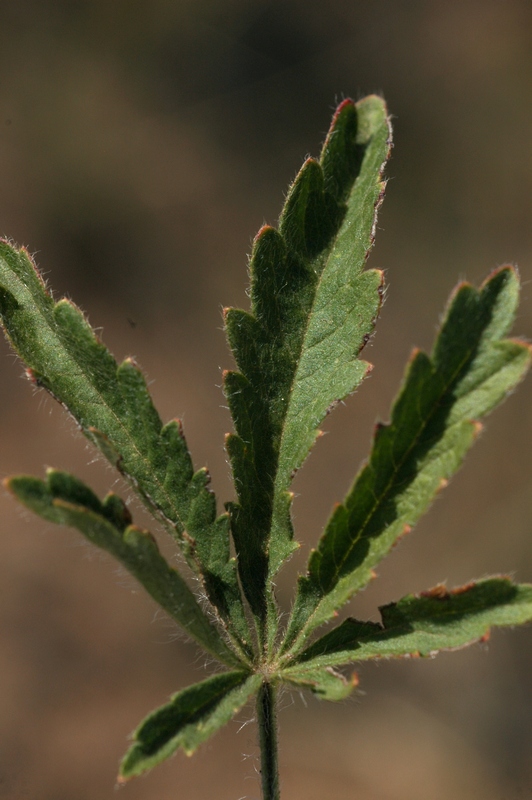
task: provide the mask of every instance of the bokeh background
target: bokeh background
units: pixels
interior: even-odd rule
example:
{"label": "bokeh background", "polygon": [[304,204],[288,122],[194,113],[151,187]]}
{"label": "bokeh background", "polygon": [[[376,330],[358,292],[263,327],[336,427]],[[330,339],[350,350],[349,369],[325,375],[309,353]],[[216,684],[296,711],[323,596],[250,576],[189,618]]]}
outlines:
{"label": "bokeh background", "polygon": [[[222,441],[230,423],[220,388],[222,368],[231,366],[222,331],[221,307],[246,304],[246,258],[253,235],[264,221],[275,224],[286,188],[307,153],[317,154],[336,101],[377,91],[386,97],[394,117],[395,147],[371,265],[387,270],[388,298],[368,357],[376,364],[371,379],[327,420],[327,432],[296,481],[295,523],[303,548],[278,581],[281,604],[289,609],[291,587],[335,500],[342,497],[368,448],[374,420],[386,415],[412,345],[429,347],[448,293],[460,277],[477,282],[506,260],[520,265],[524,299],[515,332],[532,338],[532,6],[528,0],[373,0],[4,0],[0,0],[0,232],[29,247],[58,295],[67,293],[82,306],[118,358],[134,354],[146,372],[163,419],[181,415],[196,465],[208,464],[220,502],[232,496]],[[204,660],[115,565],[82,543],[78,534],[32,518],[2,495],[0,554],[0,800],[103,800],[115,797],[114,780],[127,736],[145,714],[174,691],[203,676]],[[364,665],[356,698],[337,706],[286,693],[282,700],[281,729],[283,797],[287,800],[444,800],[515,800],[532,796],[532,637],[531,628],[494,634],[490,643],[432,660]],[[445,580],[451,586],[475,577],[507,571],[520,580],[532,580],[532,383],[528,382],[493,416],[463,470],[419,526],[379,569],[379,580],[354,602],[351,612],[377,619],[377,606]],[[59,407],[32,388],[6,346],[1,351],[0,476],[21,472],[41,475],[46,464],[75,472],[102,494],[111,486],[130,495],[94,454]],[[259,798],[253,708],[249,708],[190,760],[181,755],[120,791],[123,800],[187,800]]]}

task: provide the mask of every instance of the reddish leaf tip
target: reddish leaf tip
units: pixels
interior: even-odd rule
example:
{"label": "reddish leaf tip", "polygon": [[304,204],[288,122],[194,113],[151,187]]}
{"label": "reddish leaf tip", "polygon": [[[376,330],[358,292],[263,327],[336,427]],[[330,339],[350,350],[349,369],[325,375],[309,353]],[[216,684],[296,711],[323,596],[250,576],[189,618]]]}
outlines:
{"label": "reddish leaf tip", "polygon": [[420,597],[430,598],[435,599],[446,599],[451,595],[444,583],[439,583],[427,591],[421,592]]}
{"label": "reddish leaf tip", "polygon": [[276,230],[273,226],[265,224],[259,230],[254,238],[253,243],[256,244],[261,237],[267,233],[268,233],[273,230],[275,231]]}
{"label": "reddish leaf tip", "polygon": [[348,97],[343,100],[337,107],[334,114],[333,119],[334,121],[340,112],[341,113],[343,109],[349,106],[355,106],[355,101],[354,103],[353,99]]}
{"label": "reddish leaf tip", "polygon": [[477,438],[482,431],[484,427],[484,426],[480,421],[476,420],[474,422],[473,420],[474,434]]}

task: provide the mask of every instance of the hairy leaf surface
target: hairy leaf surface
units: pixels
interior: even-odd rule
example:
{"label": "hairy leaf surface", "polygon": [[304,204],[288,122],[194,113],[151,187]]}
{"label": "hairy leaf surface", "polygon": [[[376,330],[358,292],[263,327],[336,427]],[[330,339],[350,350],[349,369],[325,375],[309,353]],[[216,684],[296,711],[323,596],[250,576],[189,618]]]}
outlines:
{"label": "hairy leaf surface", "polygon": [[251,286],[251,313],[233,309],[226,310],[227,333],[239,370],[225,375],[225,388],[237,432],[227,440],[239,502],[230,506],[242,585],[255,616],[263,620],[267,608],[266,585],[294,549],[288,486],[319,434],[319,425],[330,407],[355,389],[367,373],[370,365],[358,358],[372,331],[381,301],[382,273],[362,270],[373,241],[376,210],[383,195],[382,169],[390,148],[390,130],[384,102],[374,95],[356,104],[345,100],[336,113],[319,161],[307,159],[290,190],[277,229],[265,226],[256,237],[250,264]]}
{"label": "hairy leaf surface", "polygon": [[358,683],[358,679],[355,673],[348,679],[328,665],[323,666],[317,661],[313,661],[308,664],[302,664],[283,671],[281,679],[296,687],[309,690],[319,698],[335,702],[342,700],[349,696]]}
{"label": "hairy leaf surface", "polygon": [[316,550],[311,553],[307,576],[300,578],[298,592],[284,647],[285,651],[296,652],[313,629],[330,619],[345,602],[371,580],[373,569],[402,534],[406,532],[426,510],[437,492],[457,470],[478,433],[480,419],[502,400],[522,378],[530,364],[530,347],[523,342],[502,339],[512,324],[518,299],[518,279],[514,268],[504,267],[494,272],[479,290],[466,283],[460,285],[453,296],[431,358],[419,350],[412,356],[400,394],[393,408],[390,424],[377,426],[371,455],[344,501],[334,510]]}
{"label": "hairy leaf surface", "polygon": [[119,778],[121,782],[149,770],[181,748],[190,756],[199,746],[228,722],[248,701],[258,691],[263,677],[242,671],[234,671],[220,674],[185,689],[174,695],[169,703],[151,713],[142,723],[134,734],[134,743],[122,761]]}
{"label": "hairy leaf surface", "polygon": [[6,481],[7,488],[27,507],[48,521],[77,528],[89,541],[113,555],[144,587],[154,600],[200,644],[224,663],[233,666],[239,663],[199,605],[190,589],[180,574],[169,565],[161,554],[154,538],[150,533],[131,524],[131,517],[128,509],[117,495],[110,493],[102,502],[86,485],[70,474],[49,469],[46,482],[30,476],[15,476]]}
{"label": "hairy leaf surface", "polygon": [[365,269],[385,188],[383,170],[391,148],[391,128],[384,100],[372,95],[356,103],[347,99],[338,108],[318,159],[308,158],[288,191],[277,229],[266,224],[257,234],[249,262],[251,310],[225,309],[226,331],[237,368],[224,374],[224,387],[235,429],[225,440],[235,482],[236,498],[219,517],[206,469],[195,470],[178,419],[163,425],[139,368],[130,357],[119,365],[91,328],[83,313],[67,298],[55,302],[27,251],[0,239],[0,319],[33,384],[49,391],[76,419],[82,431],[129,482],[158,522],[175,538],[201,586],[202,600],[197,600],[183,577],[164,559],[152,534],[135,526],[124,502],[112,492],[102,501],[76,477],[49,469],[46,481],[20,475],[5,482],[19,501],[46,520],[75,527],[91,542],[113,555],[184,630],[229,670],[179,691],[141,723],[120,766],[120,784],[147,771],[180,749],[189,756],[256,695],[263,796],[279,798],[275,697],[280,684],[335,702],[348,696],[359,681],[348,665],[367,659],[427,656],[489,638],[491,628],[532,622],[532,584],[515,584],[507,577],[487,578],[450,591],[441,586],[381,607],[381,623],[348,619],[320,636],[316,631],[375,576],[375,567],[413,526],[457,469],[482,427],[480,420],[516,386],[530,366],[532,346],[506,337],[514,319],[520,290],[516,270],[507,266],[494,271],[479,289],[462,282],[452,295],[431,355],[414,350],[388,423],[376,425],[371,452],[342,503],[336,505],[299,584],[284,635],[274,589],[277,572],[296,547],[291,518],[291,482],[317,439],[325,414],[357,388],[372,367],[360,355],[372,334],[383,296],[383,273]]}
{"label": "hairy leaf surface", "polygon": [[[298,657],[296,671],[303,665],[316,669],[375,658],[414,656],[429,656],[443,650],[457,649],[488,638],[492,627],[517,625],[532,621],[532,584],[514,584],[509,578],[484,579],[450,591],[441,585],[420,595],[408,595],[399,601],[380,608],[382,624],[362,622],[350,618],[315,642]],[[287,669],[284,674],[290,675],[293,669]]]}
{"label": "hairy leaf surface", "polygon": [[66,298],[55,303],[27,252],[0,240],[0,313],[3,324],[14,348],[29,368],[28,375],[36,384],[45,388],[65,406],[78,422],[83,432],[132,483],[148,506],[154,511],[179,542],[190,565],[203,580],[209,597],[224,620],[230,619],[242,643],[249,639],[234,562],[230,557],[229,524],[226,514],[216,519],[215,495],[208,489],[209,475],[205,469],[194,472],[180,423],[176,420],[163,425],[150,397],[144,377],[131,358],[119,365],[94,332],[80,310]]}

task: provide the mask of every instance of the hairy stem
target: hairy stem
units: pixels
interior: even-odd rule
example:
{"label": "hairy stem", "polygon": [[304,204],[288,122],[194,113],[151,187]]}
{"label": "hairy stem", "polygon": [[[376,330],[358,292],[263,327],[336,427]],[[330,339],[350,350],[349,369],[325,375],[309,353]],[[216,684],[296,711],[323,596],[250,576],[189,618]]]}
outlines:
{"label": "hairy stem", "polygon": [[265,681],[262,685],[257,697],[257,715],[261,756],[261,780],[263,800],[279,800],[280,796],[279,786],[278,761],[277,722],[275,691],[271,684]]}

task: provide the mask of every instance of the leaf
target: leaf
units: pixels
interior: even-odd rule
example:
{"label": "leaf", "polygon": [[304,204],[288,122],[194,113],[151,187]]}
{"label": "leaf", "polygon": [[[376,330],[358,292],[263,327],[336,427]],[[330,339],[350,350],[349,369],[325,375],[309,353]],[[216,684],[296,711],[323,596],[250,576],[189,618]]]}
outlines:
{"label": "leaf", "polygon": [[[492,627],[517,625],[532,621],[532,584],[514,584],[509,578],[500,577],[481,580],[448,592],[442,585],[420,595],[408,595],[397,602],[381,607],[382,625],[349,619],[314,643],[297,657],[300,666],[316,669],[374,658],[417,656],[431,656],[442,650],[457,649],[488,638]],[[290,668],[282,674],[291,673]]]}
{"label": "leaf", "polygon": [[237,432],[226,439],[239,501],[229,506],[243,589],[256,618],[263,622],[268,603],[266,586],[295,547],[290,516],[291,497],[288,488],[295,472],[299,469],[319,433],[320,422],[333,405],[355,389],[369,371],[369,365],[357,357],[371,335],[381,302],[382,274],[376,270],[362,271],[373,241],[376,212],[384,193],[382,170],[390,149],[390,129],[383,100],[373,95],[356,104],[347,100],[338,108],[318,162],[309,158],[292,184],[277,229],[265,226],[255,240],[250,264],[251,284],[251,313],[234,309],[226,310],[227,333],[239,371],[225,374],[225,389]]}
{"label": "leaf", "polygon": [[150,533],[131,524],[131,519],[128,509],[118,496],[111,493],[101,502],[91,490],[75,477],[63,472],[48,469],[46,482],[29,476],[15,476],[6,481],[7,488],[28,508],[48,521],[77,528],[92,543],[112,554],[144,587],[155,601],[199,643],[209,652],[226,664],[233,666],[240,663],[236,656],[228,647],[199,605],[191,591],[179,573],[170,567],[159,551],[156,541]]}
{"label": "leaf", "polygon": [[262,677],[241,671],[234,671],[216,675],[183,690],[172,696],[170,702],[150,714],[142,723],[134,734],[135,743],[126,754],[120,767],[119,783],[152,768],[181,748],[189,756],[207,739],[232,718],[258,690],[262,682]]}
{"label": "leaf", "polygon": [[321,699],[336,702],[344,699],[349,696],[358,683],[358,678],[355,672],[349,680],[331,667],[312,662],[308,665],[302,664],[282,671],[282,679],[287,682],[299,688],[303,688],[311,691]]}
{"label": "leaf", "polygon": [[363,468],[343,503],[335,508],[316,550],[311,553],[307,575],[299,580],[298,591],[283,650],[292,654],[298,651],[311,631],[334,616],[335,612],[371,579],[373,569],[395,543],[424,513],[437,493],[458,468],[481,427],[477,421],[498,404],[523,377],[530,364],[530,346],[520,341],[503,340],[514,319],[519,287],[517,275],[512,267],[503,267],[492,274],[479,290],[466,283],[460,285],[452,298],[431,358],[419,351],[414,352],[388,425],[377,425],[370,461]]}
{"label": "leaf", "polygon": [[163,426],[149,394],[144,377],[132,359],[126,359],[120,366],[97,337],[80,310],[67,299],[54,302],[28,253],[0,240],[0,315],[7,334],[14,348],[29,368],[26,373],[34,383],[47,389],[76,419],[85,435],[131,482],[146,504],[163,522],[180,544],[188,563],[204,583],[208,596],[224,621],[230,620],[242,646],[248,650],[249,634],[239,589],[235,561],[230,557],[229,522],[226,515],[216,519],[216,500],[208,487],[209,475],[205,469],[194,472],[180,422],[175,420]]}

